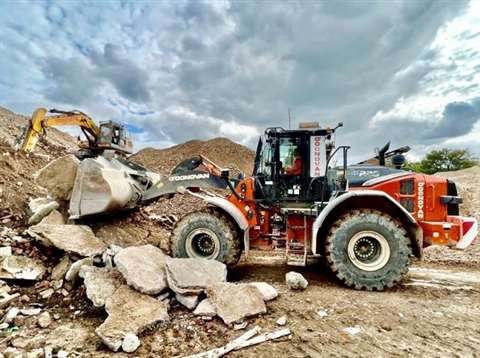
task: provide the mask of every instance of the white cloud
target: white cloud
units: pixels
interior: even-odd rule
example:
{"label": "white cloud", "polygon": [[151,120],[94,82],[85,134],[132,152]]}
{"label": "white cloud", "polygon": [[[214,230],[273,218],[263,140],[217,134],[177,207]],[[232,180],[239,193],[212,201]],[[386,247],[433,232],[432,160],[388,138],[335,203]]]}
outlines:
{"label": "white cloud", "polygon": [[[479,96],[479,68],[478,31],[480,3],[473,1],[466,8],[463,1],[447,2],[430,1],[362,2],[281,2],[185,1],[172,2],[95,2],[87,5],[82,2],[1,2],[0,10],[0,104],[28,114],[37,106],[79,108],[99,120],[116,119],[144,130],[135,134],[140,146],[167,145],[194,138],[206,139],[217,136],[226,136],[253,147],[257,136],[269,125],[287,125],[287,109],[291,107],[297,120],[318,120],[325,126],[343,121],[346,125],[339,134],[340,143],[352,145],[352,157],[362,159],[392,137],[395,145],[412,145],[419,154],[424,146],[450,144],[456,140],[432,139],[426,145],[420,134],[422,125],[441,122],[446,105],[456,102],[468,102]],[[470,135],[465,135],[467,143],[475,143]]]}

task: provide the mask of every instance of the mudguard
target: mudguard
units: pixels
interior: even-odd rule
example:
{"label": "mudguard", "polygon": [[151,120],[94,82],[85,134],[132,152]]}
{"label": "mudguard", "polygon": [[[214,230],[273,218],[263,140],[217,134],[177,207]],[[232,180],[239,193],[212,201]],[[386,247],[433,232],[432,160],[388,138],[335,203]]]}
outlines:
{"label": "mudguard", "polygon": [[[347,204],[349,200],[360,197],[368,198],[369,197],[373,197],[377,198],[380,197],[386,200],[396,208],[403,217],[403,219],[409,223],[414,229],[412,244],[414,247],[414,252],[421,252],[423,244],[423,234],[422,230],[413,216],[402,206],[396,201],[384,192],[375,190],[352,190],[331,200],[316,219],[312,227],[312,250],[314,254],[319,254],[318,249],[318,233],[320,229],[329,216],[330,215],[334,214],[335,209],[341,204]],[[417,254],[417,256],[421,256],[421,254]]]}

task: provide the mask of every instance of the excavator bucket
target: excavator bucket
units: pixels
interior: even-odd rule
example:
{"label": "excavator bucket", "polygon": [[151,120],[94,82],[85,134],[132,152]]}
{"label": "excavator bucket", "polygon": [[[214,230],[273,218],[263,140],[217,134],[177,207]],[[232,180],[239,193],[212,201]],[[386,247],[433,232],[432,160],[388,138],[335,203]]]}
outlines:
{"label": "excavator bucket", "polygon": [[148,171],[144,168],[121,158],[116,158],[108,159],[102,156],[94,158],[88,158],[81,161],[78,167],[77,173],[70,201],[69,211],[71,219],[75,219],[96,214],[106,213],[124,210],[133,208],[137,206],[147,189],[160,179],[157,174]]}

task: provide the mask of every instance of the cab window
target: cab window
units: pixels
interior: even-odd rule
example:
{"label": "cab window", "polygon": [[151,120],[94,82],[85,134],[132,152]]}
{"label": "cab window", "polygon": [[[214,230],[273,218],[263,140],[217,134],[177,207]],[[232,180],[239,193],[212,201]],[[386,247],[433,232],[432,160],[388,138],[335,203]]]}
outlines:
{"label": "cab window", "polygon": [[266,144],[262,149],[261,155],[261,159],[259,164],[258,173],[262,173],[267,178],[271,178],[272,174],[271,162],[272,160],[272,149],[270,145],[271,144]]}
{"label": "cab window", "polygon": [[298,155],[300,147],[300,138],[281,138],[280,141],[279,153],[280,157],[280,161],[282,164],[282,168],[288,168],[294,165],[295,156]]}

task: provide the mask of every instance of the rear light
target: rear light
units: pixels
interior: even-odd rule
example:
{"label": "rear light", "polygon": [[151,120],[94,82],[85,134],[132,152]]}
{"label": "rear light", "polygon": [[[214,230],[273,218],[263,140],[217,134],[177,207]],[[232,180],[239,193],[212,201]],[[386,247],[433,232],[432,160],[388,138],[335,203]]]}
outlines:
{"label": "rear light", "polygon": [[401,198],[400,200],[400,204],[408,211],[410,212],[414,212],[414,203],[413,198]]}
{"label": "rear light", "polygon": [[406,180],[402,180],[400,183],[400,194],[405,195],[413,195],[414,193],[414,183],[413,179],[408,179]]}

